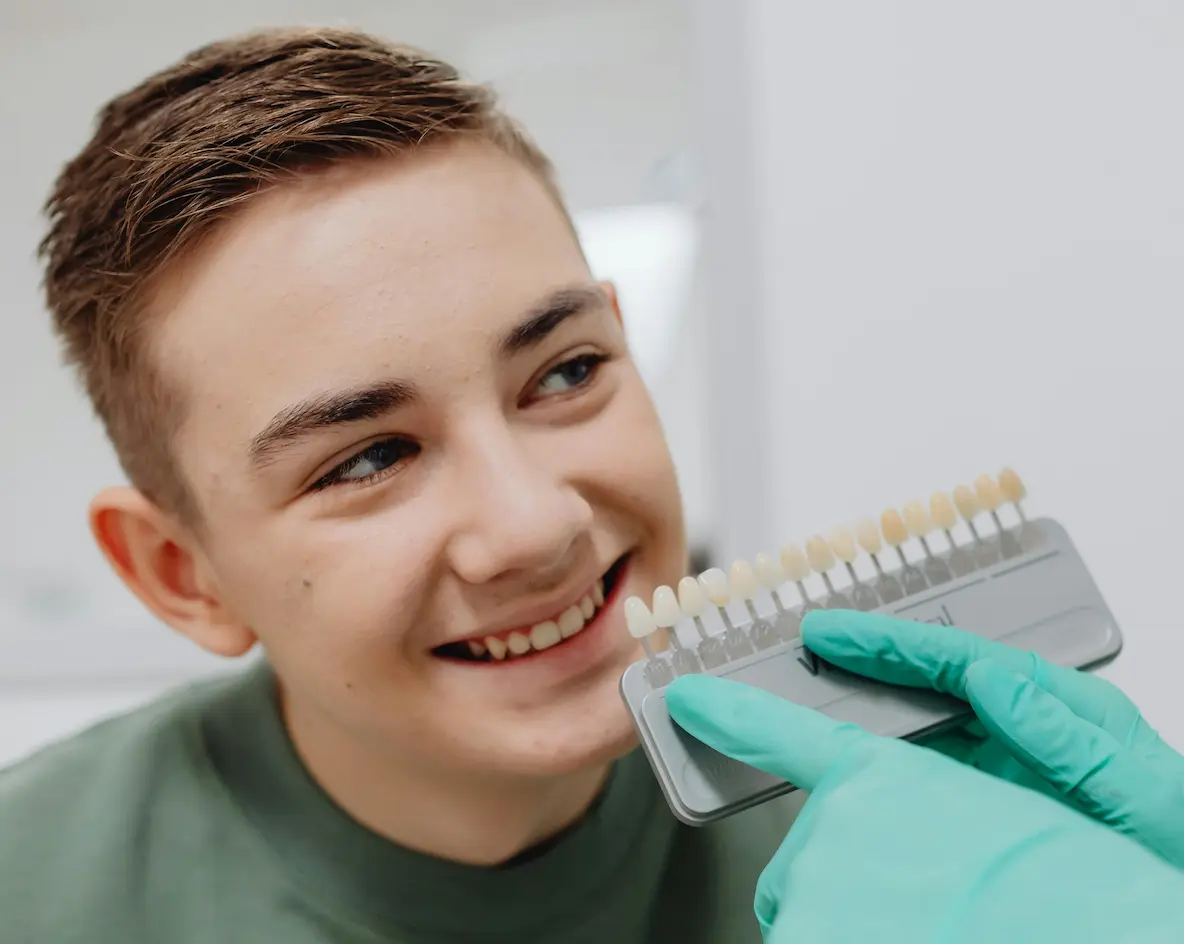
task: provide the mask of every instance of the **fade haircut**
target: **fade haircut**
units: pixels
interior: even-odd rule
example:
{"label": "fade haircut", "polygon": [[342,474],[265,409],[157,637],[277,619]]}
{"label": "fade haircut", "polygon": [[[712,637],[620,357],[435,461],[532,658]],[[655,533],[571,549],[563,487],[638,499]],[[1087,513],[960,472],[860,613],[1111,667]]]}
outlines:
{"label": "fade haircut", "polygon": [[207,45],[114,99],[99,112],[92,140],[61,171],[45,208],[50,225],[39,251],[45,267],[45,296],[68,363],[75,368],[130,481],[157,504],[194,524],[201,516],[175,457],[171,440],[184,415],[184,394],[153,365],[148,343],[153,289],[174,263],[263,190],[344,161],[389,157],[463,136],[487,141],[519,160],[537,175],[563,207],[551,164],[532,141],[501,109],[489,88],[464,80],[456,69],[416,49],[352,31],[299,29],[258,32]]}

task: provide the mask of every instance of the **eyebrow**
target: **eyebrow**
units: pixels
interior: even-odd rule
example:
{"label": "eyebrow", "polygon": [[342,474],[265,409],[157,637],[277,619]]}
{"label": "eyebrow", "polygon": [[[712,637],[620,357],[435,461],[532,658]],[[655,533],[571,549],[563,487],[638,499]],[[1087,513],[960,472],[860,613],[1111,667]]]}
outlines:
{"label": "eyebrow", "polygon": [[[285,449],[321,430],[341,425],[379,418],[416,402],[420,395],[413,384],[396,380],[373,383],[351,389],[314,395],[277,413],[263,430],[252,439],[249,449],[251,464],[258,469],[273,463]],[[599,285],[568,286],[551,293],[535,304],[518,324],[503,335],[496,348],[503,359],[507,359],[539,345],[564,322],[603,307],[608,303],[608,296]]]}
{"label": "eyebrow", "polygon": [[503,357],[510,357],[538,345],[567,320],[603,307],[608,304],[608,296],[600,285],[578,285],[564,288],[550,294],[533,307],[522,322],[512,329],[502,338],[498,348]]}
{"label": "eyebrow", "polygon": [[416,401],[418,392],[410,384],[394,381],[372,384],[358,388],[313,396],[278,413],[251,442],[249,453],[252,464],[257,467],[267,466],[288,446],[320,430],[343,424],[378,418]]}

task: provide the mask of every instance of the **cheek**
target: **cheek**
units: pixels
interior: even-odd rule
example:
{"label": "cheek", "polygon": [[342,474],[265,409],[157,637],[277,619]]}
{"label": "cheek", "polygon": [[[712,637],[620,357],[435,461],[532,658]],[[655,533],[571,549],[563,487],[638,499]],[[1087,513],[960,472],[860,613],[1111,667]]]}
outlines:
{"label": "cheek", "polygon": [[233,541],[222,542],[228,551],[215,560],[225,597],[240,619],[251,627],[277,663],[308,663],[321,672],[327,664],[351,671],[398,659],[412,645],[411,634],[426,591],[433,554],[427,534],[407,529],[406,522],[394,522],[392,512],[378,511],[349,518],[312,520],[296,514],[248,529],[240,527]]}
{"label": "cheek", "polygon": [[681,554],[684,540],[681,497],[672,457],[655,407],[639,377],[632,372],[607,411],[596,422],[594,435],[588,437],[579,451],[586,484],[614,509],[626,512],[645,533],[662,544],[673,546],[672,553]]}

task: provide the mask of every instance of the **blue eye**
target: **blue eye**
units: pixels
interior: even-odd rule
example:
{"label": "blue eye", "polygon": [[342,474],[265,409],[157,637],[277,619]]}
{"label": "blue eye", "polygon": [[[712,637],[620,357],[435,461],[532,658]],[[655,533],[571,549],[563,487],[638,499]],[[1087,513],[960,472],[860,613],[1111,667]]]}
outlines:
{"label": "blue eye", "polygon": [[417,454],[420,449],[419,445],[407,439],[393,438],[375,442],[319,479],[311,488],[317,490],[341,483],[357,484],[375,481],[387,474],[391,473],[400,462]]}
{"label": "blue eye", "polygon": [[560,394],[585,385],[591,381],[600,365],[609,359],[603,354],[584,354],[571,359],[557,366],[547,373],[539,383],[538,390],[543,395]]}

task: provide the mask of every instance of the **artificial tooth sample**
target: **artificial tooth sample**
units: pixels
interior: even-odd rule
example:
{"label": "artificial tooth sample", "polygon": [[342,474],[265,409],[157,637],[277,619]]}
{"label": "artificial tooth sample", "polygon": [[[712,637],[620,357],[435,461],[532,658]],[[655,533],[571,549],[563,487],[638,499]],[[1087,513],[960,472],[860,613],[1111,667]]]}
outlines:
{"label": "artificial tooth sample", "polygon": [[700,672],[700,665],[695,655],[683,646],[677,631],[677,624],[682,615],[674,590],[668,586],[661,586],[655,589],[653,597],[653,615],[658,626],[666,629],[671,649],[671,664],[676,675],[682,675]]}
{"label": "artificial tooth sample", "polygon": [[943,492],[937,492],[930,499],[930,511],[933,522],[943,531],[950,547],[949,556],[950,569],[955,576],[962,576],[974,571],[974,560],[967,551],[958,545],[952,534],[952,530],[957,524],[957,511],[949,496]]}
{"label": "artificial tooth sample", "polygon": [[999,532],[1003,532],[1005,530],[998,516],[998,510],[1004,500],[1002,492],[993,477],[984,473],[976,478],[974,484],[975,492],[980,506],[990,514]]}
{"label": "artificial tooth sample", "polygon": [[957,525],[957,513],[953,503],[947,494],[943,492],[935,492],[930,500],[930,516],[936,527],[942,530],[951,548],[957,546],[952,534],[952,529]]}
{"label": "artificial tooth sample", "polygon": [[885,603],[895,602],[903,598],[905,591],[895,576],[885,573],[878,556],[883,548],[879,527],[873,518],[865,518],[858,522],[856,528],[856,537],[860,545],[869,556],[877,573],[876,590],[878,597]]}
{"label": "artificial tooth sample", "polygon": [[813,536],[807,540],[806,547],[807,559],[812,569],[820,575],[827,590],[828,596],[824,606],[834,609],[851,609],[851,602],[844,594],[837,592],[829,576],[829,571],[834,568],[836,561],[835,555],[829,543],[822,536]]}
{"label": "artificial tooth sample", "polygon": [[878,576],[883,577],[885,573],[877,555],[882,551],[882,542],[878,526],[874,520],[870,518],[860,519],[856,526],[856,535],[858,543],[871,559]]}
{"label": "artificial tooth sample", "polygon": [[703,624],[702,617],[708,606],[708,600],[699,582],[693,576],[686,576],[681,579],[678,585],[678,601],[681,612],[693,621],[700,640],[696,650],[704,667],[710,669],[722,666],[729,660],[720,637],[709,634]]}
{"label": "artificial tooth sample", "polygon": [[960,485],[954,489],[953,500],[959,514],[966,523],[974,540],[979,543],[981,539],[974,524],[974,519],[979,512],[979,505],[974,493],[968,486]]}
{"label": "artificial tooth sample", "polygon": [[674,675],[669,665],[654,653],[649,638],[658,628],[657,623],[652,613],[641,598],[634,596],[625,601],[624,609],[627,628],[630,634],[641,642],[646,658],[643,674],[649,684],[655,689],[673,682]]}
{"label": "artificial tooth sample", "polygon": [[753,568],[747,561],[742,559],[734,562],[730,570],[731,590],[744,604],[752,621],[748,629],[749,638],[756,649],[766,649],[780,641],[772,623],[761,616],[756,609],[754,600],[760,588]]}
{"label": "artificial tooth sample", "polygon": [[1026,518],[1021,503],[1027,497],[1026,487],[1016,472],[1010,468],[1005,468],[998,474],[998,482],[1000,490],[1005,500],[1013,505],[1021,521],[1026,523]]}
{"label": "artificial tooth sample", "polygon": [[751,642],[743,632],[733,625],[726,607],[732,598],[727,574],[719,568],[711,568],[700,575],[700,581],[707,598],[717,609],[725,628],[722,638],[725,650],[732,660],[752,653],[754,650]]}
{"label": "artificial tooth sample", "polygon": [[921,544],[925,557],[921,567],[930,585],[948,582],[953,576],[948,564],[933,554],[926,537],[934,528],[934,524],[924,503],[915,500],[907,503],[903,509],[903,518],[908,531]]}
{"label": "artificial tooth sample", "polygon": [[907,594],[923,591],[929,585],[921,571],[909,562],[901,547],[908,539],[909,533],[902,516],[894,509],[888,509],[881,514],[881,528],[885,542],[894,549],[901,563],[900,579]]}
{"label": "artificial tooth sample", "polygon": [[882,514],[880,524],[884,542],[896,552],[902,567],[907,566],[908,562],[900,546],[908,539],[908,530],[902,517],[895,509],[887,509]]}
{"label": "artificial tooth sample", "polygon": [[976,478],[974,485],[979,504],[989,513],[997,529],[997,537],[1002,554],[1005,558],[1015,556],[1022,552],[1019,541],[1002,524],[998,512],[1005,500],[1002,490],[993,477],[984,473]]}
{"label": "artificial tooth sample", "polygon": [[953,500],[958,512],[967,525],[975,542],[975,556],[978,566],[986,566],[993,562],[997,557],[987,542],[983,541],[974,523],[974,519],[981,510],[978,500],[973,490],[965,485],[959,485],[953,491]]}
{"label": "artificial tooth sample", "polygon": [[770,595],[777,611],[776,630],[779,637],[786,641],[796,638],[800,635],[800,622],[784,605],[778,591],[782,584],[787,581],[787,576],[779,558],[765,552],[759,552],[755,558],[755,572],[758,582]]}
{"label": "artificial tooth sample", "polygon": [[879,600],[873,589],[861,581],[853,566],[859,552],[854,534],[845,527],[833,530],[827,539],[834,554],[843,564],[851,581],[850,594],[854,608],[865,611],[875,609],[879,604]]}
{"label": "artificial tooth sample", "polygon": [[803,617],[810,610],[822,608],[812,601],[805,587],[804,582],[809,576],[811,569],[807,556],[797,544],[787,544],[780,550],[780,560],[784,571],[788,579],[794,582],[802,601],[800,612]]}

